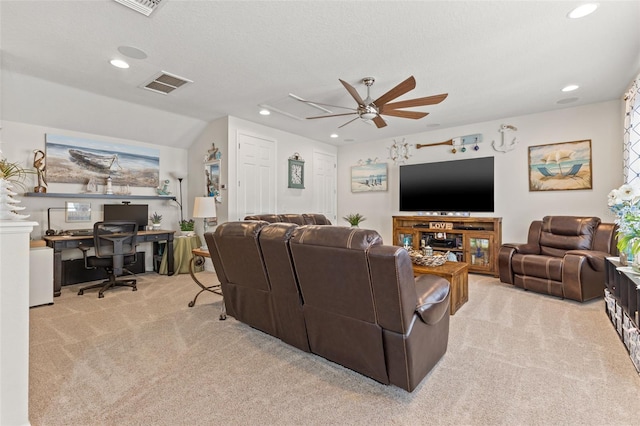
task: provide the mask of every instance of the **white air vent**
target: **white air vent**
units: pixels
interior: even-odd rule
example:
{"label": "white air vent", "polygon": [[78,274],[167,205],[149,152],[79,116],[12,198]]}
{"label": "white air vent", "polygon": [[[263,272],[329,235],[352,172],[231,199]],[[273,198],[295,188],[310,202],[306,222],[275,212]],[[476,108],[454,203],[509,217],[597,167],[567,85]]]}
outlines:
{"label": "white air vent", "polygon": [[161,73],[157,75],[151,80],[139,87],[158,93],[165,94],[165,95],[179,88],[187,83],[192,83],[193,81],[162,71]]}
{"label": "white air vent", "polygon": [[148,16],[155,10],[159,7],[162,2],[167,0],[114,0],[117,2],[147,16]]}

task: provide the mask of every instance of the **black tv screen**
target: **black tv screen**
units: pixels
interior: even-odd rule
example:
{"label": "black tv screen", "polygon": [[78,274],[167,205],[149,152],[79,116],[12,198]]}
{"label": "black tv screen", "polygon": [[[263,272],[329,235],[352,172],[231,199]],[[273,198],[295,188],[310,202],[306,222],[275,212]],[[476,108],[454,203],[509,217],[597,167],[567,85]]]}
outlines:
{"label": "black tv screen", "polygon": [[479,158],[419,164],[403,165],[399,166],[399,185],[400,211],[427,212],[494,212],[494,157]]}
{"label": "black tv screen", "polygon": [[132,221],[137,223],[140,231],[144,230],[149,221],[148,209],[148,205],[144,204],[104,204],[103,218],[105,222],[114,220],[121,221]]}

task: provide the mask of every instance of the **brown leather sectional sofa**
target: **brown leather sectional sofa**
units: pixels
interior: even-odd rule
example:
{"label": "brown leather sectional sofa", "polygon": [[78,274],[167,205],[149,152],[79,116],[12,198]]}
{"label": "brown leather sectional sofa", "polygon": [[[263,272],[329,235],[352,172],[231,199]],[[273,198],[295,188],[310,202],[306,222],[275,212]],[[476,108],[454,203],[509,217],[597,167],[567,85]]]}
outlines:
{"label": "brown leather sectional sofa", "polygon": [[292,223],[300,225],[331,225],[330,220],[321,214],[310,214],[306,213],[304,214],[268,214],[250,215],[245,217],[244,220],[261,220],[273,223]]}
{"label": "brown leather sectional sofa", "polygon": [[515,244],[511,243],[501,245],[498,259],[500,281],[528,290],[583,302],[594,298],[603,297],[605,284],[605,257],[618,255],[615,236],[617,227],[612,223],[602,223],[599,217],[555,216],[546,216],[540,221],[533,221],[529,227],[527,243]]}
{"label": "brown leather sectional sofa", "polygon": [[383,245],[380,235],[376,231],[336,226],[300,225],[293,223],[248,220],[223,223],[214,232],[204,234],[215,269],[222,286],[227,313],[238,320],[305,351],[319,355],[385,384],[391,384],[412,392],[446,352],[449,332],[449,283],[445,279],[431,275],[421,275],[415,280],[407,251],[399,247]]}

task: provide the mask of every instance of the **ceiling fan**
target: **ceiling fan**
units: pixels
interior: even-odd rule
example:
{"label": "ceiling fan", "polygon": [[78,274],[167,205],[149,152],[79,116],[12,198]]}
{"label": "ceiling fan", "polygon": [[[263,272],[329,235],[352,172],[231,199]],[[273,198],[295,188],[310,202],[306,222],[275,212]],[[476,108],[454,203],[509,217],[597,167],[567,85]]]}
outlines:
{"label": "ceiling fan", "polygon": [[359,118],[367,121],[371,120],[379,129],[388,125],[382,117],[382,115],[413,119],[419,119],[425,117],[429,113],[413,111],[404,111],[399,109],[437,104],[443,101],[449,94],[442,94],[389,103],[391,101],[414,89],[416,85],[415,77],[411,76],[378,98],[374,100],[370,97],[370,88],[376,80],[372,77],[366,77],[361,80],[367,88],[367,97],[363,100],[355,88],[343,80],[338,79],[357,103],[357,108],[352,108],[334,105],[331,105],[298,99],[305,103],[352,110],[352,112],[308,117],[306,119],[313,119],[351,115],[356,114],[356,117],[340,126],[339,128],[343,127]]}

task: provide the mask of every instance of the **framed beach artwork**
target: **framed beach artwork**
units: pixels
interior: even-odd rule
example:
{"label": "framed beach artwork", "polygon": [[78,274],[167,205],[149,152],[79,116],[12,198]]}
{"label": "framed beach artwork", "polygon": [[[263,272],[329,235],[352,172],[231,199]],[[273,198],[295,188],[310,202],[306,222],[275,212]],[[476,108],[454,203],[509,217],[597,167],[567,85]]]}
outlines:
{"label": "framed beach artwork", "polygon": [[592,189],[592,173],[591,140],[576,141],[533,146],[529,147],[528,161],[529,165],[529,191],[546,191]]}
{"label": "framed beach artwork", "polygon": [[351,167],[351,192],[362,192],[387,191],[387,163],[373,163],[367,162],[366,164],[354,166]]}
{"label": "framed beach artwork", "polygon": [[113,185],[155,188],[159,186],[159,150],[150,148],[99,141],[53,134],[46,134],[45,139],[48,182],[86,184],[90,182],[103,183],[111,175]]}

